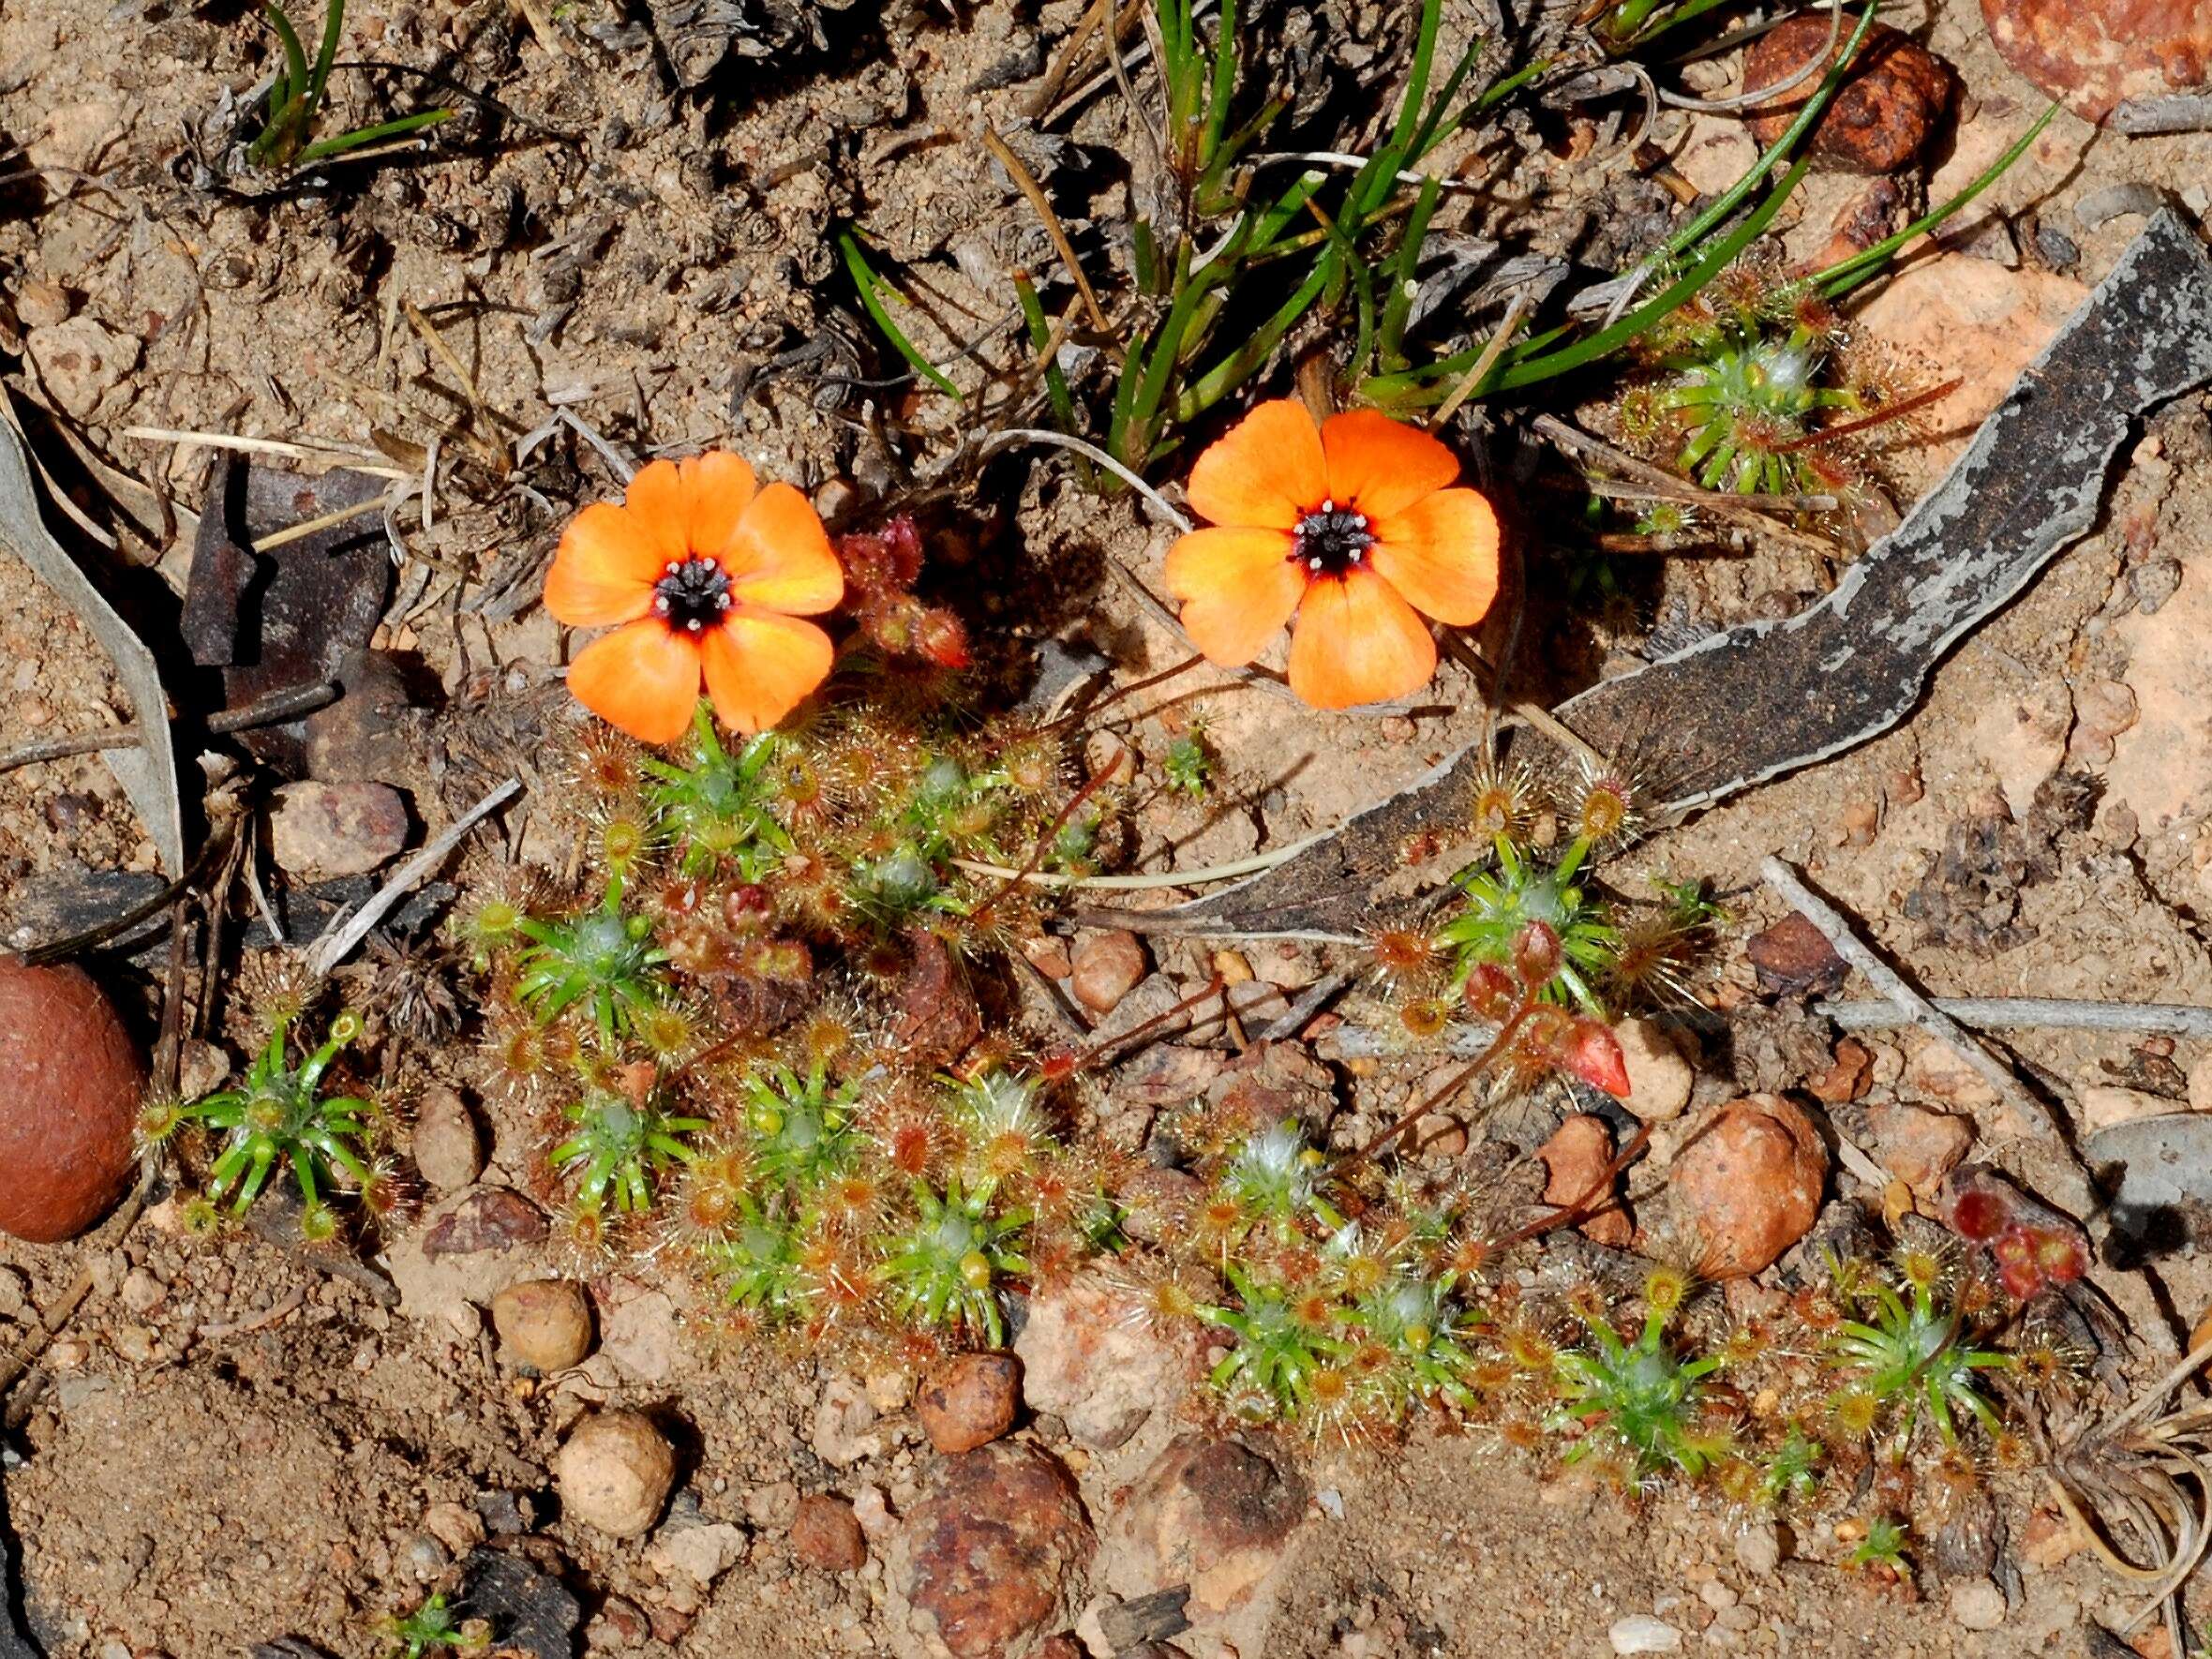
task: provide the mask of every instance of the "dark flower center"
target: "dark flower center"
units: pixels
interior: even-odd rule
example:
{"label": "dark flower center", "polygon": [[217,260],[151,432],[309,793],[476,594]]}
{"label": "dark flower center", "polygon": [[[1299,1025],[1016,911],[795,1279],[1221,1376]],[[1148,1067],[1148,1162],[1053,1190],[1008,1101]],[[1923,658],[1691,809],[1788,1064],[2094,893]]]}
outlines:
{"label": "dark flower center", "polygon": [[1325,499],[1319,509],[1302,518],[1294,529],[1291,560],[1303,565],[1313,578],[1340,577],[1363,564],[1366,553],[1376,542],[1368,516],[1351,508],[1340,508]]}
{"label": "dark flower center", "polygon": [[666,563],[665,574],[654,585],[653,611],[674,630],[696,635],[710,624],[720,622],[731,605],[729,578],[718,561],[710,558],[695,557]]}

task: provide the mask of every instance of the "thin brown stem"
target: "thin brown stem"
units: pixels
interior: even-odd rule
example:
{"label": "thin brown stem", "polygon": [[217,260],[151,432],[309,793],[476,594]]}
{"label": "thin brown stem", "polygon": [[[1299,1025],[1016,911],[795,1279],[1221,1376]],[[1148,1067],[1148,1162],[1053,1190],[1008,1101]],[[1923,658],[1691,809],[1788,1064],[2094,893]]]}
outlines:
{"label": "thin brown stem", "polygon": [[1950,396],[1964,383],[1963,378],[1955,378],[1858,420],[1826,427],[1775,447],[1777,453],[1796,452],[1867,431],[1893,422]]}
{"label": "thin brown stem", "polygon": [[1123,685],[1097,701],[1045,724],[1028,734],[1032,738],[1044,736],[1091,717],[1135,694],[1176,678],[1206,661],[1203,653],[1195,653],[1155,674]]}
{"label": "thin brown stem", "polygon": [[1408,1133],[1421,1118],[1441,1107],[1498,1057],[1534,1009],[1534,997],[1524,994],[1489,1043],[1475,1058],[1450,1077],[1446,1083],[1363,1145],[1338,1158],[1332,1169],[1333,1173],[1371,1159],[1391,1143]]}
{"label": "thin brown stem", "polygon": [[971,913],[971,919],[979,921],[1007,895],[1028,880],[1040,867],[1057,838],[1086,800],[1107,782],[1115,769],[1111,766],[1094,772],[1071,798],[1039,838],[1028,859],[1021,869],[1009,877]]}
{"label": "thin brown stem", "polygon": [[1218,972],[1197,992],[1128,1030],[1100,1040],[1073,1056],[1067,1064],[1064,1072],[1058,1066],[1054,1069],[1057,1075],[1072,1075],[1099,1064],[1109,1054],[1138,1039],[1145,1037],[1226,991],[1226,980]]}

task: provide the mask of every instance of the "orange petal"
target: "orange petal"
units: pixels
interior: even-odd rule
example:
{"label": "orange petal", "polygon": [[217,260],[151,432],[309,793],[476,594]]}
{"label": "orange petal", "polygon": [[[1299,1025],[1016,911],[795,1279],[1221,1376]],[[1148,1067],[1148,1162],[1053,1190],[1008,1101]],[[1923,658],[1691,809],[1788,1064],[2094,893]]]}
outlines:
{"label": "orange petal", "polygon": [[657,550],[663,562],[684,560],[691,550],[687,538],[688,517],[685,488],[676,462],[658,458],[638,471],[627,487],[624,503]]}
{"label": "orange petal", "polygon": [[1166,556],[1165,579],[1171,593],[1185,602],[1181,615],[1184,627],[1203,655],[1217,664],[1237,667],[1252,661],[1287,623],[1307,589],[1307,574],[1289,560],[1291,538],[1283,530],[1239,528],[1202,529],[1181,537]]}
{"label": "orange petal", "polygon": [[734,609],[722,625],[702,635],[702,658],[710,695],[723,724],[748,735],[774,726],[828,677],[835,654],[829,636],[815,624],[766,610]]}
{"label": "orange petal", "polygon": [[756,494],[754,471],[743,458],[727,451],[712,451],[682,460],[679,469],[683,503],[686,545],[693,553],[717,555],[726,549],[740,516]]}
{"label": "orange petal", "polygon": [[625,507],[600,501],[584,507],[565,529],[546,581],[543,598],[547,611],[558,620],[573,626],[603,626],[642,618],[650,608],[653,584],[663,573],[665,561],[652,537]]}
{"label": "orange petal", "polygon": [[1326,496],[1327,481],[1320,435],[1305,404],[1292,398],[1263,402],[1199,456],[1188,477],[1187,495],[1192,512],[1215,525],[1290,530]]}
{"label": "orange petal", "polygon": [[1373,518],[1398,514],[1424,496],[1451,485],[1459,474],[1459,461],[1444,444],[1427,434],[1369,409],[1331,416],[1320,430],[1325,456],[1329,497],[1338,506],[1354,506]]}
{"label": "orange petal", "polygon": [[734,601],[789,615],[813,615],[832,609],[844,595],[844,575],[817,513],[804,496],[788,483],[777,482],[764,488],[744,510],[721,558],[730,576]]}
{"label": "orange petal", "polygon": [[1394,699],[1418,690],[1432,678],[1437,661],[1434,640],[1414,611],[1388,583],[1370,571],[1354,571],[1344,578],[1314,582],[1297,614],[1289,663],[1291,688],[1306,702],[1322,709],[1341,709]]}
{"label": "orange petal", "polygon": [[595,641],[577,655],[568,670],[568,688],[580,703],[618,728],[644,741],[658,744],[672,742],[688,729],[699,696],[701,650],[695,641],[674,634],[657,619],[632,622]]}
{"label": "orange petal", "polygon": [[1496,516],[1488,502],[1475,489],[1453,488],[1431,493],[1397,515],[1377,521],[1378,543],[1368,553],[1369,565],[1421,612],[1451,625],[1469,626],[1482,620],[1496,597],[1499,573],[1499,533]]}

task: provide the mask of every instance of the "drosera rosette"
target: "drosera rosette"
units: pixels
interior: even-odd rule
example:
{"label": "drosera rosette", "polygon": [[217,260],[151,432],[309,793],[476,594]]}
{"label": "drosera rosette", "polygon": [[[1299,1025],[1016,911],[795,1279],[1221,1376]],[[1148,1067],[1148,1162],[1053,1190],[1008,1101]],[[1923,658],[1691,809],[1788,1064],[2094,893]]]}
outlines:
{"label": "drosera rosette", "polygon": [[228,1199],[233,1215],[242,1215],[254,1203],[277,1165],[291,1169],[304,1203],[300,1231],[312,1242],[333,1237],[338,1225],[328,1196],[343,1185],[361,1194],[379,1180],[371,1159],[375,1109],[370,1100],[355,1095],[324,1096],[323,1079],[341,1050],[360,1037],[364,1022],[350,1009],[333,1018],[321,1044],[294,1066],[290,1057],[291,1015],[279,1016],[239,1088],[216,1092],[192,1102],[166,1102],[142,1121],[141,1133],[149,1143],[162,1143],[187,1125],[201,1125],[222,1137],[202,1190],[212,1222],[214,1206]]}
{"label": "drosera rosette", "polygon": [[714,1236],[700,1246],[701,1263],[729,1306],[741,1309],[773,1326],[801,1322],[812,1310],[804,1236],[791,1220],[764,1207],[751,1193],[740,1192]]}
{"label": "drosera rosette", "polygon": [[1043,1099],[1043,1080],[1020,1074],[998,1064],[989,1064],[965,1076],[949,1075],[945,1078],[947,1113],[962,1144],[971,1180],[1003,1182],[1030,1179],[1059,1149]]}
{"label": "drosera rosette", "polygon": [[1432,1275],[1403,1267],[1389,1274],[1353,1305],[1350,1320],[1361,1335],[1354,1361],[1382,1397],[1395,1420],[1415,1406],[1450,1406],[1468,1412],[1477,1407],[1468,1378],[1476,1361],[1469,1342],[1486,1322],[1480,1309],[1459,1300],[1455,1293],[1456,1277],[1448,1272]]}
{"label": "drosera rosette", "polygon": [[1502,834],[1494,841],[1494,863],[1469,869],[1457,881],[1464,901],[1458,912],[1437,932],[1438,945],[1454,952],[1457,982],[1462,986],[1478,964],[1512,969],[1534,985],[1545,1001],[1570,1002],[1595,1016],[1605,1011],[1598,989],[1610,966],[1618,935],[1609,909],[1578,877],[1594,844],[1579,837],[1549,864]]}
{"label": "drosera rosette", "polygon": [[803,1074],[783,1062],[766,1063],[749,1071],[740,1084],[745,1147],[760,1183],[770,1191],[785,1190],[801,1205],[815,1189],[850,1169],[860,1157],[865,1143],[855,1123],[862,1104],[859,1082],[832,1078],[825,1062],[816,1059]]}
{"label": "drosera rosette", "polygon": [[1238,1235],[1264,1228],[1278,1244],[1288,1244],[1311,1220],[1334,1233],[1345,1223],[1324,1195],[1328,1160],[1294,1119],[1285,1119],[1255,1128],[1233,1146],[1221,1165],[1216,1183],[1218,1194],[1235,1207]]}
{"label": "drosera rosette", "polygon": [[1982,1327],[1973,1317],[1970,1305],[1978,1299],[1986,1307],[1993,1298],[1975,1295],[1939,1251],[1909,1245],[1898,1250],[1893,1278],[1869,1271],[1837,1273],[1846,1310],[1831,1340],[1831,1359],[1845,1381],[1831,1408],[1839,1425],[1871,1436],[1891,1427],[1891,1453],[1904,1457],[1924,1415],[1947,1448],[1956,1444],[1963,1421],[1977,1421],[1994,1438],[2005,1432],[1995,1404],[1980,1383],[1981,1373],[2010,1368],[2010,1354],[1974,1345]]}
{"label": "drosera rosette", "polygon": [[599,904],[567,917],[540,917],[505,905],[478,912],[477,930],[496,938],[501,933],[518,942],[512,982],[514,997],[542,1024],[556,1020],[574,1008],[587,1015],[604,1048],[612,1049],[620,1037],[629,1035],[636,1011],[660,1004],[667,995],[666,952],[656,944],[651,918],[624,909],[622,876],[611,874]]}
{"label": "drosera rosette", "polygon": [[579,1212],[602,1215],[610,1197],[619,1215],[639,1215],[651,1209],[664,1176],[695,1157],[687,1137],[708,1128],[708,1120],[669,1111],[666,1091],[650,1062],[622,1067],[611,1084],[588,1076],[581,1095],[562,1109],[574,1131],[547,1155],[558,1174],[573,1183],[573,1200]]}
{"label": "drosera rosette", "polygon": [[642,755],[637,764],[646,776],[642,795],[659,829],[673,844],[677,872],[693,878],[731,869],[743,883],[760,883],[791,849],[791,838],[776,815],[782,774],[778,765],[790,747],[790,740],[772,731],[757,733],[732,748],[725,744],[715,726],[710,704],[701,700],[695,711],[687,764],[650,755]]}
{"label": "drosera rosette", "polygon": [[1276,1264],[1225,1260],[1218,1267],[1234,1296],[1236,1305],[1202,1304],[1195,1314],[1234,1339],[1208,1374],[1232,1413],[1254,1420],[1298,1420],[1312,1414],[1316,1405],[1315,1377],[1342,1364],[1353,1347],[1342,1333],[1342,1306],[1331,1293],[1310,1282],[1301,1285],[1285,1273],[1271,1270]]}
{"label": "drosera rosette", "polygon": [[1632,1479],[1642,1482],[1673,1472],[1696,1479],[1731,1454],[1734,1439],[1725,1424],[1716,1425],[1707,1381],[1725,1362],[1718,1353],[1693,1353],[1673,1330],[1690,1292],[1689,1275],[1667,1264],[1655,1264],[1647,1275],[1643,1288],[1644,1320],[1633,1341],[1621,1336],[1592,1286],[1575,1308],[1587,1339],[1586,1345],[1558,1351],[1553,1357],[1558,1402],[1547,1427],[1575,1436],[1562,1457],[1572,1464],[1609,1451],[1626,1458]]}
{"label": "drosera rosette", "polygon": [[900,1314],[926,1329],[959,1334],[997,1348],[1004,1345],[1006,1331],[1001,1285],[1028,1273],[1029,1263],[1020,1248],[1031,1218],[1026,1209],[994,1207],[995,1184],[988,1182],[966,1186],[956,1173],[940,1192],[924,1180],[912,1183],[910,1223],[881,1240],[882,1272],[889,1303]]}
{"label": "drosera rosette", "polygon": [[478,1652],[491,1646],[492,1627],[488,1620],[478,1617],[460,1617],[442,1592],[434,1592],[411,1613],[385,1621],[381,1633],[389,1644],[389,1659],[433,1659],[440,1654]]}

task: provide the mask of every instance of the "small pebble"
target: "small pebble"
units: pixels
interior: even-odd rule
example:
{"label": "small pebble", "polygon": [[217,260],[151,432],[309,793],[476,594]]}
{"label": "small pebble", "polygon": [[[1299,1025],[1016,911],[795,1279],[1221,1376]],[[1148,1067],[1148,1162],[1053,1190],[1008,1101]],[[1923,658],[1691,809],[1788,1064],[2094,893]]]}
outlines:
{"label": "small pebble", "polygon": [[1682,1637],[1680,1631],[1652,1614],[1634,1614],[1618,1619],[1609,1628],[1608,1637],[1613,1652],[1621,1655],[1676,1652],[1681,1650]]}
{"label": "small pebble", "polygon": [[570,1280],[538,1279],[513,1283],[497,1293],[492,1306],[492,1319],[501,1339],[503,1355],[511,1362],[549,1373],[579,1364],[590,1348],[592,1325],[590,1303],[581,1286]]}
{"label": "small pebble", "polygon": [[2002,1592],[1987,1578],[1976,1578],[1952,1584],[1949,1592],[1950,1610],[1954,1622],[1970,1631],[1992,1631],[2003,1622],[2007,1610]]}
{"label": "small pebble", "polygon": [[794,1555],[805,1564],[827,1572],[856,1572],[866,1561],[867,1547],[863,1530],[851,1502],[835,1495],[813,1494],[801,1499],[789,1535]]}
{"label": "small pebble", "polygon": [[1774,1572],[1781,1562],[1782,1552],[1779,1530],[1772,1522],[1749,1525],[1736,1536],[1734,1550],[1738,1562],[1747,1572],[1762,1576]]}
{"label": "small pebble", "polygon": [[1134,934],[1119,929],[1087,934],[1079,938],[1072,951],[1070,988],[1076,1000],[1095,1013],[1110,1013],[1143,978],[1147,969],[1144,949]]}
{"label": "small pebble", "polygon": [[958,1355],[934,1368],[923,1381],[917,1397],[917,1413],[934,1448],[949,1455],[966,1452],[998,1438],[1011,1428],[1020,1405],[1021,1362],[1009,1353],[988,1353]]}
{"label": "small pebble", "polygon": [[565,1511],[572,1518],[617,1537],[637,1537],[651,1529],[674,1484],[676,1470],[672,1447],[657,1427],[641,1413],[618,1410],[589,1416],[575,1429],[555,1457],[555,1482]]}

